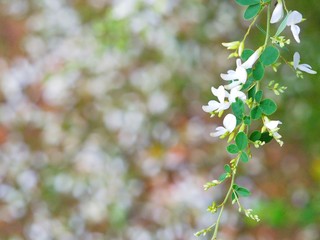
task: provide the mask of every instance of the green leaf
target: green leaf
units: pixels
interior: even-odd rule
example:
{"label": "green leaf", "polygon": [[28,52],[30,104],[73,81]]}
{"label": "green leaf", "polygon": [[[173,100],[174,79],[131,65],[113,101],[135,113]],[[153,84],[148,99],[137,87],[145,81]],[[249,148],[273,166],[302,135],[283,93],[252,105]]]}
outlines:
{"label": "green leaf", "polygon": [[256,102],[260,102],[262,98],[263,93],[260,89],[258,92],[257,91],[254,98]]}
{"label": "green leaf", "polygon": [[248,90],[246,89],[250,88],[254,81],[254,78],[251,76],[250,75],[248,79],[241,89],[241,91]]}
{"label": "green leaf", "polygon": [[238,187],[238,189],[236,191],[239,196],[246,197],[251,195],[251,192],[247,189],[243,187]]}
{"label": "green leaf", "polygon": [[254,53],[254,50],[250,49],[244,49],[241,55],[242,62],[243,61],[244,61],[248,60],[250,56]]}
{"label": "green leaf", "polygon": [[221,182],[225,180],[229,175],[228,173],[224,173],[220,175],[219,180],[220,182],[221,180]]}
{"label": "green leaf", "polygon": [[237,193],[238,192],[232,192],[232,201],[239,198],[239,197]]}
{"label": "green leaf", "polygon": [[240,5],[245,6],[250,5],[254,5],[260,3],[260,0],[236,0],[236,2]]}
{"label": "green leaf", "polygon": [[243,132],[239,132],[236,136],[235,141],[237,146],[240,151],[244,150],[247,146],[248,144],[248,140],[247,135]]}
{"label": "green leaf", "polygon": [[250,140],[254,142],[258,140],[260,140],[261,136],[261,132],[260,132],[256,130],[253,132],[252,132],[249,138]]}
{"label": "green leaf", "polygon": [[265,71],[264,65],[260,62],[262,61],[258,61],[255,65],[253,71],[253,78],[258,81],[262,79],[264,75]]}
{"label": "green leaf", "polygon": [[269,135],[269,132],[264,132],[261,134],[260,141],[262,141],[266,143],[270,142],[273,138],[273,137]]}
{"label": "green leaf", "polygon": [[231,173],[231,169],[230,165],[226,164],[224,167],[224,168],[227,173]]}
{"label": "green leaf", "polygon": [[253,5],[251,5],[249,6],[244,13],[244,19],[249,20],[255,17],[260,11],[261,7],[260,3]]}
{"label": "green leaf", "polygon": [[280,54],[278,49],[272,46],[268,46],[261,55],[260,58],[261,62],[266,66],[270,65],[276,62]]}
{"label": "green leaf", "polygon": [[231,154],[237,154],[239,152],[239,148],[236,146],[238,145],[232,144],[227,147],[227,151]]}
{"label": "green leaf", "polygon": [[290,13],[290,11],[283,20],[279,26],[276,32],[275,37],[279,36],[286,27],[288,17]]}
{"label": "green leaf", "polygon": [[244,104],[242,100],[238,99],[236,99],[236,102],[232,103],[231,106],[233,112],[236,117],[237,121],[237,125],[241,123],[243,118],[244,108]]}
{"label": "green leaf", "polygon": [[246,152],[242,152],[240,156],[240,158],[244,163],[245,161],[245,163],[249,161],[249,158]]}
{"label": "green leaf", "polygon": [[263,114],[264,113],[266,115],[270,115],[274,113],[276,111],[277,107],[276,103],[273,100],[269,99],[264,99],[264,100],[260,102],[260,108]]}
{"label": "green leaf", "polygon": [[248,96],[249,100],[251,97],[253,99],[256,93],[256,85],[254,85],[248,92]]}
{"label": "green leaf", "polygon": [[244,120],[244,124],[249,125],[251,124],[251,120],[250,116],[246,116],[242,119]]}
{"label": "green leaf", "polygon": [[237,184],[233,184],[232,188],[235,190],[239,189],[238,188],[238,185]]}
{"label": "green leaf", "polygon": [[251,117],[253,120],[257,120],[261,118],[262,114],[262,112],[259,106],[257,106],[253,108],[250,113]]}

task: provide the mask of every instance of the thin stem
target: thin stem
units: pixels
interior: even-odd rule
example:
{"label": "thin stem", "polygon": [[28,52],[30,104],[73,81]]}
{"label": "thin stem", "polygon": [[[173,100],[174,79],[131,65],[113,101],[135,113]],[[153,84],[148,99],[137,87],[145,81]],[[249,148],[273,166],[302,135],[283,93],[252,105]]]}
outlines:
{"label": "thin stem", "polygon": [[294,66],[293,68],[292,64],[289,63],[284,57],[280,55],[280,57],[285,63],[286,64],[294,71],[295,71]]}
{"label": "thin stem", "polygon": [[270,5],[269,3],[267,10],[267,25],[266,36],[265,41],[263,46],[264,50],[267,44],[269,39],[270,29],[270,17],[271,13],[270,15],[271,10]]}
{"label": "thin stem", "polygon": [[237,166],[239,161],[239,156],[236,161],[236,164],[232,174],[230,186],[226,195],[223,201],[219,206],[221,206],[221,207],[216,223],[213,236],[212,236],[211,240],[216,240],[217,238],[218,230],[220,221],[224,207],[230,196],[230,195],[232,192],[235,179],[236,171]]}
{"label": "thin stem", "polygon": [[217,235],[220,221],[220,219],[222,215],[222,213],[224,209],[224,205],[222,205],[222,206],[219,213],[215,227],[214,233],[211,239],[211,240],[215,240],[217,239]]}
{"label": "thin stem", "polygon": [[246,42],[245,41],[250,32],[252,27],[258,18],[259,14],[253,19],[253,20],[249,26],[247,31],[246,34],[245,34],[243,39],[242,42]]}
{"label": "thin stem", "polygon": [[286,6],[285,0],[282,0],[285,11],[288,13],[288,10]]}

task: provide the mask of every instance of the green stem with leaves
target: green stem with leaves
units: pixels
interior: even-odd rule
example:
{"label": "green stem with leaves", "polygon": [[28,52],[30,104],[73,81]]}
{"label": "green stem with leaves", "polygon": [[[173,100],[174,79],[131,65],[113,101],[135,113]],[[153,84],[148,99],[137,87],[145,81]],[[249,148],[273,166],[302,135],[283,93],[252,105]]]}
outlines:
{"label": "green stem with leaves", "polygon": [[238,155],[234,169],[232,173],[231,179],[230,186],[226,195],[223,201],[219,206],[220,207],[221,207],[216,223],[213,235],[211,239],[212,240],[216,240],[217,238],[218,230],[222,214],[224,207],[228,200],[232,192],[235,179],[236,173],[237,168],[239,160],[239,156]]}

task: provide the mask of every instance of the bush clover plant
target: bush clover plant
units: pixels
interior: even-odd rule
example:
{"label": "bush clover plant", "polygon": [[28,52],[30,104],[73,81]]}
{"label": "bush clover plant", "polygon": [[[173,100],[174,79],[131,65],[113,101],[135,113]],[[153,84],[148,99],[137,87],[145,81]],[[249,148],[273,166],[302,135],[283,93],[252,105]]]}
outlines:
{"label": "bush clover plant", "polygon": [[[259,217],[250,209],[245,209],[241,202],[241,198],[250,196],[251,192],[244,186],[237,185],[236,176],[239,164],[247,164],[252,156],[251,147],[258,148],[273,140],[283,145],[282,137],[279,133],[281,121],[271,118],[277,109],[277,105],[273,99],[264,97],[264,89],[260,89],[261,81],[268,81],[263,79],[267,68],[271,68],[276,72],[282,62],[287,65],[296,73],[297,77],[302,78],[304,73],[317,74],[310,65],[300,62],[300,54],[296,51],[291,59],[287,60],[282,55],[283,49],[289,46],[292,39],[286,36],[281,35],[286,27],[290,28],[294,42],[300,43],[300,23],[305,20],[300,12],[288,10],[284,0],[234,0],[240,5],[246,8],[243,18],[251,22],[242,40],[221,44],[232,52],[228,58],[236,58],[236,68],[221,74],[223,82],[218,88],[212,87],[211,90],[214,98],[201,108],[213,117],[223,118],[221,126],[217,127],[211,136],[227,139],[228,145],[225,150],[234,157],[224,167],[224,171],[217,180],[213,180],[204,184],[204,189],[208,190],[224,182],[230,182],[224,198],[220,203],[213,202],[206,210],[217,215],[216,222],[207,228],[197,232],[196,236],[205,235],[213,231],[211,240],[217,240],[221,217],[227,203],[235,204],[240,212],[250,219],[259,222]],[[254,25],[266,35],[263,43],[254,49],[246,48],[246,41]],[[269,81],[268,87],[278,96],[287,88],[274,81]],[[257,20],[266,15],[266,30],[255,24]],[[261,126],[257,129],[253,129],[253,122],[255,126]],[[263,11],[267,13],[262,15]]]}

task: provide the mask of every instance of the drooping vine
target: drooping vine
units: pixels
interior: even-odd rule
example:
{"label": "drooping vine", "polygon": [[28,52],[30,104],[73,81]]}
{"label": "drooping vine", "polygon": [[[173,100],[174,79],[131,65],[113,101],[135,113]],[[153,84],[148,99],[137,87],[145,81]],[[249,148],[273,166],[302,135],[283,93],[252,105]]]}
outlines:
{"label": "drooping vine", "polygon": [[[211,133],[211,137],[218,137],[222,139],[227,139],[228,145],[226,149],[228,153],[234,157],[224,167],[224,171],[217,180],[213,180],[204,184],[204,189],[208,190],[224,182],[228,182],[229,186],[223,199],[220,203],[214,202],[207,209],[210,213],[217,214],[216,222],[207,228],[197,232],[196,236],[205,235],[212,231],[212,240],[218,239],[218,230],[225,206],[230,202],[237,205],[239,212],[255,221],[260,221],[259,217],[250,209],[245,209],[241,203],[241,198],[250,196],[251,192],[246,188],[237,184],[236,179],[239,164],[247,164],[252,156],[251,147],[258,148],[273,140],[277,141],[282,147],[283,143],[282,138],[279,132],[279,125],[283,123],[278,120],[271,120],[270,116],[276,112],[277,104],[270,98],[265,98],[264,89],[260,89],[261,81],[269,81],[264,79],[265,71],[269,68],[275,71],[282,65],[287,65],[296,73],[297,77],[302,78],[304,73],[317,74],[308,64],[300,63],[300,54],[295,52],[289,61],[282,55],[283,49],[290,45],[291,39],[285,36],[281,35],[288,26],[296,43],[300,43],[300,28],[298,24],[304,21],[302,14],[297,11],[288,10],[284,0],[234,0],[240,5],[246,7],[243,18],[252,21],[247,30],[242,40],[221,44],[232,52],[228,58],[236,58],[236,68],[219,75],[226,82],[217,88],[213,87],[210,89],[217,100],[211,100],[201,108],[213,117],[223,118],[223,125],[218,127]],[[247,48],[246,41],[253,27],[257,27],[265,36],[265,40],[255,50]],[[284,92],[286,87],[270,79],[267,87],[277,95]],[[265,16],[265,29],[256,24],[256,20]],[[258,130],[252,127],[259,125]],[[261,13],[267,11],[265,15]]]}

